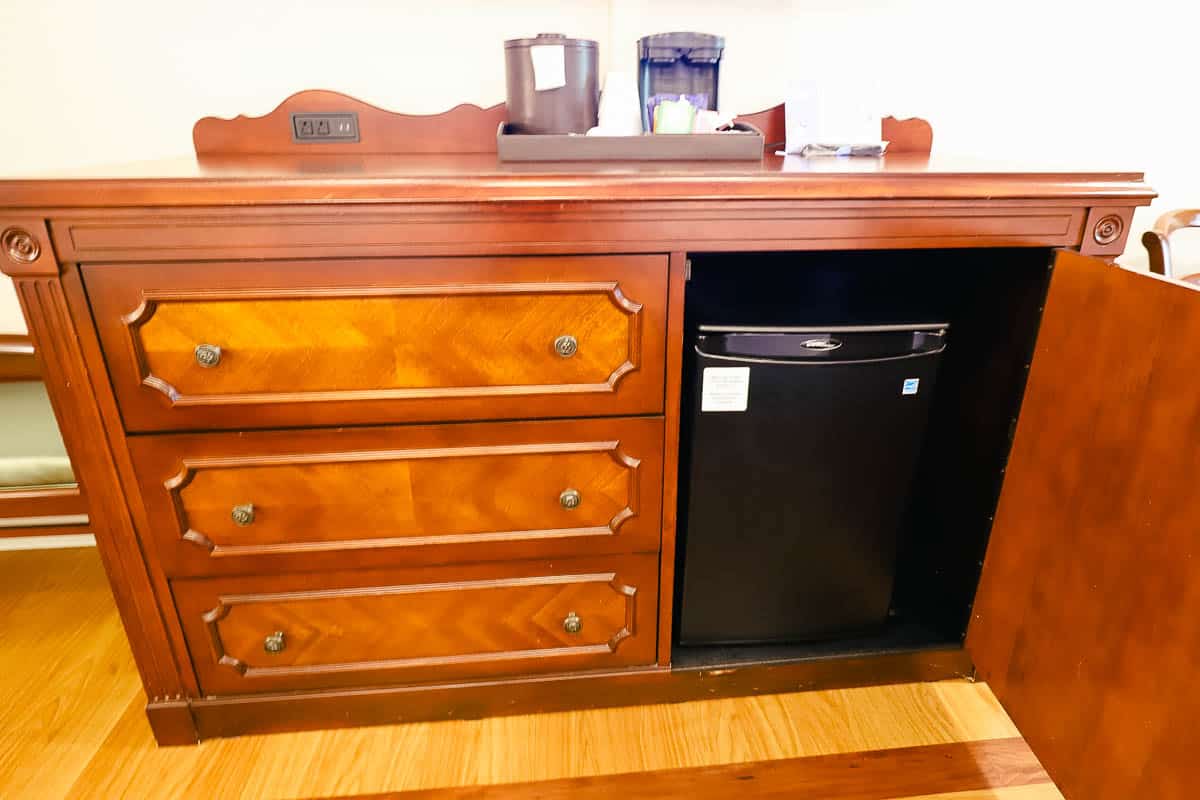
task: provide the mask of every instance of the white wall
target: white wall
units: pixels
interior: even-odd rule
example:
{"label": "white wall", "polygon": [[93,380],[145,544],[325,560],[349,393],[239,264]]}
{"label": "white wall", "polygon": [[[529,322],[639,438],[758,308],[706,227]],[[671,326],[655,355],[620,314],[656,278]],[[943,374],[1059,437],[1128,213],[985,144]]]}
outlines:
{"label": "white wall", "polygon": [[[215,0],[186,4],[147,0],[6,0],[0,7],[0,30],[7,31],[0,88],[7,110],[0,128],[0,175],[189,154],[191,124],[202,115],[264,114],[298,88],[331,88],[391,109],[427,114],[466,101],[487,105],[503,100],[502,39],[551,30],[598,40],[603,67],[634,68],[635,39],[644,33],[691,29],[726,35],[727,49],[722,69],[722,105],[732,111],[753,111],[779,102],[792,76],[817,77],[878,98],[879,112],[927,117],[934,125],[936,150],[1003,159],[1038,151],[1073,165],[1142,170],[1161,196],[1152,209],[1139,212],[1125,261],[1135,266],[1145,262],[1137,236],[1164,209],[1200,205],[1200,159],[1194,139],[1198,114],[1194,97],[1177,89],[1181,77],[1193,73],[1200,9],[1186,0],[1147,0],[1135,5],[1077,0],[1013,0],[998,5],[956,1],[817,0],[573,0],[390,2],[383,0]],[[24,330],[10,286],[0,285],[0,331]]]}

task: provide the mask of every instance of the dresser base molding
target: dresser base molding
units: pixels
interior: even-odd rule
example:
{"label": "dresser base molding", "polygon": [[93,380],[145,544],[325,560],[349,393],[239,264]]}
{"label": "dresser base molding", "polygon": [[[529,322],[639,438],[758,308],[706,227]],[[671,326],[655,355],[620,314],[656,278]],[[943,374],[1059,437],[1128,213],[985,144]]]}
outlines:
{"label": "dresser base molding", "polygon": [[146,705],[146,714],[156,741],[160,746],[181,746],[198,744],[199,740],[196,723],[188,701],[183,699],[172,700],[152,701]]}
{"label": "dresser base molding", "polygon": [[204,739],[305,730],[514,715],[714,699],[727,697],[973,677],[974,666],[963,648],[940,648],[917,651],[722,668],[671,669],[659,667],[452,684],[234,696],[196,699],[187,704],[194,727],[189,732],[182,702],[152,703],[146,707],[158,743],[163,746],[193,744]]}

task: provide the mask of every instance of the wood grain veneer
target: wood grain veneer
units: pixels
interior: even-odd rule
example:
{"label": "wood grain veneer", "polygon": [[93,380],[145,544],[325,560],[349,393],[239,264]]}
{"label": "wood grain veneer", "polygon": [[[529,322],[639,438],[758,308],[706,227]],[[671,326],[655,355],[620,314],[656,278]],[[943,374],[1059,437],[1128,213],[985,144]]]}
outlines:
{"label": "wood grain veneer", "polygon": [[[662,255],[271,263],[248,270],[238,265],[92,265],[83,272],[128,430],[252,427],[271,425],[661,413],[666,309],[666,259]],[[199,365],[195,351],[201,345],[220,347],[219,364]],[[555,351],[557,339],[572,336],[576,349],[566,357]],[[205,288],[218,278],[222,289]]]}
{"label": "wood grain veneer", "polygon": [[[325,568],[483,561],[606,553],[659,552],[664,424],[656,418],[608,419],[138,437],[129,443],[163,568],[172,576],[305,569],[317,558]],[[252,504],[253,521],[239,525],[232,518],[233,507]],[[564,509],[559,498],[569,489],[579,493],[579,506]]]}
{"label": "wood grain veneer", "polygon": [[[382,571],[328,572],[312,575],[267,575],[174,581],[173,588],[203,693],[216,695],[281,690],[500,676],[652,664],[656,655],[657,557],[652,554]],[[266,650],[265,639],[276,632],[282,633],[279,653]],[[573,632],[565,622],[575,615],[581,627]]]}
{"label": "wood grain veneer", "polygon": [[1101,800],[1190,798],[1200,783],[1200,766],[1186,743],[1200,708],[1191,668],[1200,646],[1200,565],[1193,556],[1200,541],[1192,485],[1200,461],[1194,443],[1200,434],[1200,408],[1195,401],[1195,364],[1185,343],[1200,340],[1200,289],[1118,268],[1103,269],[1075,254],[1059,254],[967,643],[981,671],[1068,797]]}

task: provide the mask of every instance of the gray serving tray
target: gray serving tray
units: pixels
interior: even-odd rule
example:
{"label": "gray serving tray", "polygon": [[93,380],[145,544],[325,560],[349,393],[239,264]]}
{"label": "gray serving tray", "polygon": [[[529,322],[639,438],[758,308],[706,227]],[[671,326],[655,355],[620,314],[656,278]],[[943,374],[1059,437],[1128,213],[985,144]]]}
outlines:
{"label": "gray serving tray", "polygon": [[497,153],[501,161],[524,162],[568,161],[711,160],[761,160],[764,147],[764,135],[748,123],[734,123],[734,130],[728,132],[696,134],[643,134],[639,136],[589,136],[569,134],[517,134],[508,132],[506,123],[502,123],[497,132]]}

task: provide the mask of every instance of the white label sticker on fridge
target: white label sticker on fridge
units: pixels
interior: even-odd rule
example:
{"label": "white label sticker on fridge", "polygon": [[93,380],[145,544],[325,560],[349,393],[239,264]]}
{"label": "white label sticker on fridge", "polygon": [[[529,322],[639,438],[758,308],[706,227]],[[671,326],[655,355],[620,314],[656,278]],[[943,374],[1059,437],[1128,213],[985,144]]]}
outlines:
{"label": "white label sticker on fridge", "polygon": [[908,378],[903,381],[902,391],[902,395],[914,395],[918,393],[920,378]]}
{"label": "white label sticker on fridge", "polygon": [[707,367],[703,370],[701,411],[733,411],[740,412],[747,411],[750,367]]}
{"label": "white label sticker on fridge", "polygon": [[534,45],[529,48],[534,74],[535,91],[542,91],[556,89],[566,85],[565,66],[565,45]]}

